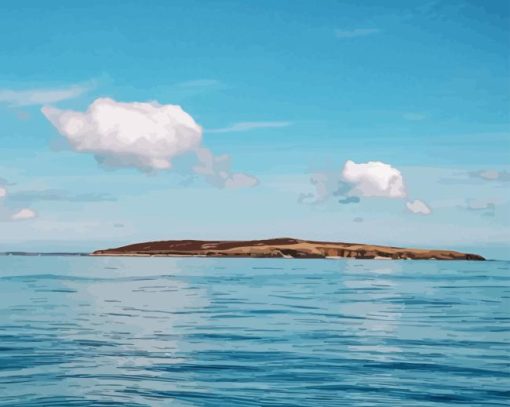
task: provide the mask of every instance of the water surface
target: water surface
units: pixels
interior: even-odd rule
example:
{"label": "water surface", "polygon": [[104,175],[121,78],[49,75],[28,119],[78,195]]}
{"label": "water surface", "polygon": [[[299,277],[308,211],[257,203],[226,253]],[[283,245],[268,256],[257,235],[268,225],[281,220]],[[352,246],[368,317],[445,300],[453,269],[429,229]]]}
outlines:
{"label": "water surface", "polygon": [[0,256],[0,406],[269,406],[507,406],[510,395],[510,262],[473,262],[250,259],[41,257]]}

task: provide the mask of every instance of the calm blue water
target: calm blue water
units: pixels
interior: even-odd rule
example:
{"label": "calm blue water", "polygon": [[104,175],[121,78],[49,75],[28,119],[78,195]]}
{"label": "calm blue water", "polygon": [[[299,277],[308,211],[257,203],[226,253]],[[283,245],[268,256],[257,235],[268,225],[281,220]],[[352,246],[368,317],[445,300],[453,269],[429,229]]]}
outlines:
{"label": "calm blue water", "polygon": [[510,402],[510,262],[478,262],[228,259],[21,257],[0,257],[0,406],[303,406],[505,406]]}

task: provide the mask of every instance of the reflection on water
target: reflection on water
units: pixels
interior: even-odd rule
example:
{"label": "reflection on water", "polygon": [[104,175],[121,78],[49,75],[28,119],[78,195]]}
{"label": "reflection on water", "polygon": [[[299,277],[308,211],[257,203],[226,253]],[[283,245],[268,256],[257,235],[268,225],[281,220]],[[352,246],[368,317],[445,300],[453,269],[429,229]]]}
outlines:
{"label": "reflection on water", "polygon": [[373,406],[506,405],[510,389],[508,315],[510,292],[509,262],[471,262],[247,259],[0,257],[0,405],[94,405],[301,406],[334,405]]}

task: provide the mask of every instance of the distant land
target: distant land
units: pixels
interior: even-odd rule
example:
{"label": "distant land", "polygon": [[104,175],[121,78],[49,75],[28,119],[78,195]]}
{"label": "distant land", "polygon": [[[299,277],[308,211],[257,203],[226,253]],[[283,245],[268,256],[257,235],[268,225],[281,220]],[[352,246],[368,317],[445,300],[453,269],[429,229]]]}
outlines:
{"label": "distant land", "polygon": [[275,239],[240,241],[173,240],[138,243],[120,247],[95,251],[90,255],[97,256],[188,256],[211,257],[241,257],[264,258],[293,258],[297,259],[326,258],[382,259],[449,260],[485,260],[481,255],[471,254],[447,250],[441,250],[406,248],[351,243],[312,241],[289,238],[275,238]]}
{"label": "distant land", "polygon": [[0,256],[89,256],[90,254],[91,253],[75,252],[36,252],[14,251],[8,251],[6,252],[0,252]]}

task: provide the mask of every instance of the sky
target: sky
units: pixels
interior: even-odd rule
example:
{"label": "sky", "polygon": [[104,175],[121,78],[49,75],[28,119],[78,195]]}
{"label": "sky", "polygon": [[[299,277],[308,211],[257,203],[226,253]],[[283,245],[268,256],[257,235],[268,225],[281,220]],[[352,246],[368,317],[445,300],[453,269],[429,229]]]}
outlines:
{"label": "sky", "polygon": [[467,250],[493,258],[510,258],[510,4],[507,0],[393,1],[136,1],[5,1],[0,6],[0,251],[86,251],[146,240],[183,239],[253,239],[279,236],[377,244]]}

